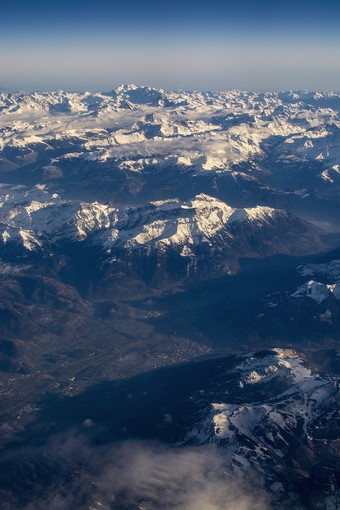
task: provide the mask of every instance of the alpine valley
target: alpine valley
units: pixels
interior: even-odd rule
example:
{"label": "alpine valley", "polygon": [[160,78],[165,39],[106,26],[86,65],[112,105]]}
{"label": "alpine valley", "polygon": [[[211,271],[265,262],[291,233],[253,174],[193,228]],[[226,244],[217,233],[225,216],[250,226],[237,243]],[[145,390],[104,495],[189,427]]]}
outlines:
{"label": "alpine valley", "polygon": [[284,92],[170,92],[132,85],[123,85],[109,93],[69,92],[0,93],[0,508],[4,510],[195,510],[340,509],[340,414],[339,410],[340,334],[340,93]]}

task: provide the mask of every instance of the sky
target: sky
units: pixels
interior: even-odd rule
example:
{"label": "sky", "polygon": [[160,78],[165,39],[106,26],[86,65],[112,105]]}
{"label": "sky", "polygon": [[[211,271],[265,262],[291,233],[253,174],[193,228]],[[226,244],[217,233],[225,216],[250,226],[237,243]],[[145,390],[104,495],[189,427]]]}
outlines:
{"label": "sky", "polygon": [[202,2],[191,0],[160,1],[150,0],[98,0],[64,0],[45,2],[34,0],[8,0],[2,7],[0,18],[0,90],[30,90],[109,91],[123,83],[132,83],[166,89],[225,90],[233,89],[248,90],[340,90],[340,2],[336,0],[290,0],[270,2],[266,0],[206,0]]}

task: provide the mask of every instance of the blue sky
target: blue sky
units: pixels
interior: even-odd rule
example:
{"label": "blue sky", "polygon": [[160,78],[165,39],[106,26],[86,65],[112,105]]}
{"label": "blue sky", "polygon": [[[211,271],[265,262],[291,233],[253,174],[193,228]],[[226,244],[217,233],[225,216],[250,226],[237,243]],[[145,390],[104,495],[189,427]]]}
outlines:
{"label": "blue sky", "polygon": [[278,2],[240,0],[195,2],[191,0],[161,2],[128,0],[124,2],[75,0],[44,3],[33,0],[29,2],[7,0],[0,17],[0,87],[10,90],[48,90],[61,88],[67,90],[109,90],[122,83],[146,84],[167,89],[215,89],[270,90],[285,89],[340,90],[340,2],[333,0],[316,2],[301,0]]}

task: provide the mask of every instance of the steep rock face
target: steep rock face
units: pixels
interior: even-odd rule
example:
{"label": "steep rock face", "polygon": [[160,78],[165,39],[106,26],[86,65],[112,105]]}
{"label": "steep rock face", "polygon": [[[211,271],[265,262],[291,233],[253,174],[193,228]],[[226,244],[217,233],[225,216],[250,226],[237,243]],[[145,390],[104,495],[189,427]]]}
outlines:
{"label": "steep rock face", "polygon": [[86,242],[101,249],[107,258],[128,258],[137,267],[145,263],[145,257],[154,257],[157,271],[169,273],[170,268],[166,268],[171,257],[180,274],[196,271],[200,267],[204,274],[209,266],[210,275],[236,272],[241,257],[264,257],[277,254],[299,255],[317,252],[325,248],[317,232],[313,226],[284,211],[263,207],[236,209],[215,198],[201,194],[189,201],[172,200],[152,202],[143,207],[119,209],[110,204],[90,203],[75,201],[64,201],[56,194],[51,195],[42,186],[34,189],[8,193],[2,198],[1,217],[1,238],[4,245],[14,243],[22,245],[26,250],[53,251],[53,246],[61,243]]}

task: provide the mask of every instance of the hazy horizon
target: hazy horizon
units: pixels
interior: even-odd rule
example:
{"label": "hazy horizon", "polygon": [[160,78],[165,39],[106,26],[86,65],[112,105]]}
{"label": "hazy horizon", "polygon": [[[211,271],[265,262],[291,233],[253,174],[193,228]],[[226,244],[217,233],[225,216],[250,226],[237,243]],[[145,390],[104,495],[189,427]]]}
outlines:
{"label": "hazy horizon", "polygon": [[320,5],[312,5],[303,0],[297,6],[290,0],[284,4],[273,4],[264,0],[252,2],[246,0],[239,4],[214,0],[206,4],[196,4],[192,1],[158,4],[154,1],[139,2],[133,0],[126,4],[113,4],[105,0],[98,6],[88,1],[74,0],[42,5],[33,0],[30,4],[21,2],[5,6],[0,23],[0,61],[2,70],[0,86],[9,91],[55,90],[60,89],[72,91],[97,90],[108,91],[123,83],[133,83],[171,90],[223,90],[236,89],[248,91],[301,90],[340,90],[340,5],[333,0],[327,0]]}

